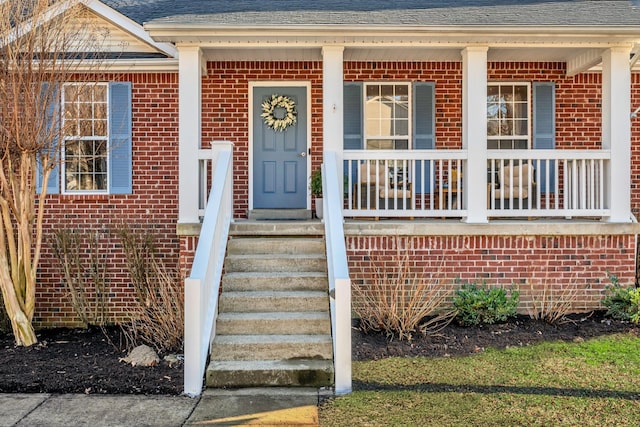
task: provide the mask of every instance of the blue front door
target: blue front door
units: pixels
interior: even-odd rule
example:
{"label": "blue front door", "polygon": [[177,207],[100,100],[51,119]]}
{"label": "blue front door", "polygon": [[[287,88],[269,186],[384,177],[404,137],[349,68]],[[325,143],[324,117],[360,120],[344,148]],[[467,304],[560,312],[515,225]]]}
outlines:
{"label": "blue front door", "polygon": [[[254,87],[253,92],[253,195],[253,209],[303,209],[307,207],[307,128],[306,87]],[[265,123],[262,104],[266,101],[271,100],[273,95],[284,96],[294,101],[296,121],[282,130],[274,128]],[[277,120],[282,120],[286,115],[286,110],[277,106],[270,115]]]}

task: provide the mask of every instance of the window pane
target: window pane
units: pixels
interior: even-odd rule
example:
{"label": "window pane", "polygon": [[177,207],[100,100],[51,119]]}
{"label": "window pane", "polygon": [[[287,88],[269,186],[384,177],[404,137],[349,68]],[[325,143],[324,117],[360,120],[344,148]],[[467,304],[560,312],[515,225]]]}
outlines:
{"label": "window pane", "polygon": [[529,84],[492,84],[487,86],[487,135],[488,139],[487,144],[487,148],[515,148],[515,140],[509,139],[501,139],[496,142],[491,142],[492,138],[515,136],[522,136],[522,139],[518,139],[520,144],[524,140],[525,149],[528,145],[529,133],[530,132],[528,116],[529,100],[528,101]]}
{"label": "window pane", "polygon": [[393,149],[393,145],[394,145],[392,140],[368,140],[367,143],[367,149],[376,150],[380,149],[385,150],[389,150]]}
{"label": "window pane", "polygon": [[103,84],[69,84],[64,87],[65,95],[64,128],[66,136],[64,150],[64,164],[65,190],[70,191],[107,191],[107,155],[108,151],[107,142],[108,133],[107,110],[107,86]]}
{"label": "window pane", "polygon": [[397,120],[393,123],[395,123],[395,132],[392,134],[395,136],[408,136],[408,120]]}
{"label": "window pane", "polygon": [[526,86],[515,86],[514,89],[514,97],[515,101],[525,101],[525,103],[528,99],[527,93],[528,87]]}

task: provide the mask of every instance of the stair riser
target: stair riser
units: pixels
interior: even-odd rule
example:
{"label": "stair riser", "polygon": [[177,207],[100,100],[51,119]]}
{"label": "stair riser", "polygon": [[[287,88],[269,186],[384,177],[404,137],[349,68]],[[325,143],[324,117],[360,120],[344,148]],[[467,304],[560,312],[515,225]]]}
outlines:
{"label": "stair riser", "polygon": [[208,387],[249,387],[272,386],[291,386],[318,387],[329,386],[333,384],[333,372],[330,370],[316,370],[309,369],[305,370],[288,371],[274,370],[238,371],[229,370],[219,371],[207,370],[206,383]]}
{"label": "stair riser", "polygon": [[300,359],[332,359],[332,345],[330,342],[326,343],[254,343],[250,344],[242,343],[218,343],[214,340],[212,347],[211,360],[277,360]]}
{"label": "stair riser", "polygon": [[227,248],[227,253],[244,255],[249,254],[323,254],[325,250],[325,245],[323,240],[319,239],[288,239],[266,238],[258,239],[242,238],[230,239]]}
{"label": "stair riser", "polygon": [[226,272],[322,272],[326,271],[326,260],[319,258],[280,258],[276,257],[252,258],[236,258],[232,256],[227,256],[225,263],[225,268]]}
{"label": "stair riser", "polygon": [[288,320],[255,320],[219,319],[216,325],[216,333],[219,335],[251,335],[262,334],[267,335],[271,334],[284,335],[309,334],[310,335],[327,335],[331,333],[330,321],[327,319],[312,320],[308,319],[298,319],[294,321]]}
{"label": "stair riser", "polygon": [[234,277],[231,273],[223,276],[222,287],[224,291],[326,291],[328,288],[328,281],[326,277],[280,277],[276,278],[264,276],[265,277]]}
{"label": "stair riser", "polygon": [[324,224],[318,223],[313,223],[297,221],[284,221],[280,222],[235,222],[230,225],[230,236],[320,236],[324,235]]}
{"label": "stair riser", "polygon": [[298,298],[292,297],[279,297],[276,295],[269,297],[252,297],[242,295],[231,297],[223,293],[220,298],[219,309],[219,313],[230,312],[303,312],[326,311],[328,308],[328,296],[308,297],[302,297]]}

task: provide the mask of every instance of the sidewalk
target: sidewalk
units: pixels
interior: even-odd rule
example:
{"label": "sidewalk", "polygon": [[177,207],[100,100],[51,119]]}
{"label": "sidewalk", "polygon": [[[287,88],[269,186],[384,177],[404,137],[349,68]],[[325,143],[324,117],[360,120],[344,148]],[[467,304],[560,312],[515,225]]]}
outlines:
{"label": "sidewalk", "polygon": [[0,427],[11,426],[89,426],[96,427],[119,426],[164,426],[168,427],[202,425],[217,426],[249,425],[268,426],[318,426],[318,405],[320,397],[331,396],[331,391],[303,388],[261,388],[257,389],[223,390],[206,390],[201,397],[195,398],[180,396],[51,394],[0,394]]}

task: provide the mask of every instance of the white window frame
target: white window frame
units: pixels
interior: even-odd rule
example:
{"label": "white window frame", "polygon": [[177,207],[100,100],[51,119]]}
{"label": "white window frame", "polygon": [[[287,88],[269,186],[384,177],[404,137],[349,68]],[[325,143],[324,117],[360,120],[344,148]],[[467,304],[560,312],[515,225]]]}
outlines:
{"label": "white window frame", "polygon": [[[526,141],[526,149],[531,149],[532,145],[532,87],[531,82],[515,81],[495,81],[487,83],[487,88],[492,87],[514,86],[526,87],[527,99],[526,106],[527,118],[526,135],[508,135],[490,136],[487,128],[486,136],[487,138],[487,149],[493,149],[489,147],[489,141],[504,141],[519,140]],[[497,149],[514,149],[513,145],[510,147],[500,147]],[[487,112],[487,121],[489,121],[488,110]]]}
{"label": "white window frame", "polygon": [[[61,114],[62,118],[61,122],[63,139],[62,140],[60,158],[62,159],[60,170],[61,175],[60,180],[62,188],[61,190],[62,194],[76,195],[81,194],[108,194],[110,187],[110,175],[109,171],[110,159],[110,137],[109,133],[110,129],[110,103],[109,84],[106,82],[67,82],[63,84],[61,98],[62,105]],[[86,85],[99,86],[104,86],[105,90],[106,131],[105,136],[66,136],[65,130],[65,111],[66,105],[65,101],[66,87],[73,86],[88,86]],[[106,146],[106,177],[104,190],[67,190],[66,159],[66,145],[67,141],[84,141],[101,140],[104,139]]]}
{"label": "white window frame", "polygon": [[[373,81],[371,82],[364,82],[362,94],[362,103],[363,107],[362,111],[363,117],[363,150],[377,150],[372,148],[368,148],[368,140],[388,140],[392,142],[396,140],[407,140],[407,149],[412,149],[413,143],[412,131],[413,111],[412,88],[411,82],[401,81]],[[371,86],[384,86],[382,85],[406,86],[408,95],[407,108],[407,136],[393,136],[370,135],[368,134],[367,111],[367,88]],[[391,148],[392,150],[397,148]]]}

